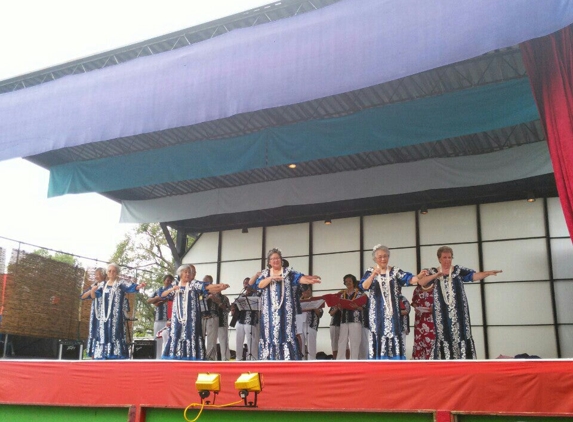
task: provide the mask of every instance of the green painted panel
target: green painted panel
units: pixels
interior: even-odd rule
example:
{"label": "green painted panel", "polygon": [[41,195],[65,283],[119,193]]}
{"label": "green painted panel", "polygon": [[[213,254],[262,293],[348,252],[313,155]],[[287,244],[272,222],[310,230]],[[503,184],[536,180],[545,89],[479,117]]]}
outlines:
{"label": "green painted panel", "polygon": [[41,406],[30,406],[0,405],[0,421],[5,422],[72,422],[76,421],[87,422],[127,422],[129,408],[91,408],[69,407]]}
{"label": "green painted panel", "polygon": [[[332,412],[273,412],[253,410],[225,410],[221,409],[215,410],[211,409],[209,410],[204,410],[197,422],[210,422],[214,421],[221,422],[270,422],[291,422],[295,420],[298,422],[310,421],[339,422],[368,422],[372,421],[381,422],[433,422],[433,414],[429,413],[424,414],[418,413],[384,413]],[[165,409],[146,409],[146,422],[178,422],[185,421],[183,417],[183,410]],[[192,420],[197,416],[198,409],[187,411],[187,419]]]}

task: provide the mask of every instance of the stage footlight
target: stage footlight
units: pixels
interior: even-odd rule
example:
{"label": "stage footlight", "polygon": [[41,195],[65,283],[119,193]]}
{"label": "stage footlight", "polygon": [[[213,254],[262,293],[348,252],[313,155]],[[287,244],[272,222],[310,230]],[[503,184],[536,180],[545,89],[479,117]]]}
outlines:
{"label": "stage footlight", "polygon": [[[258,373],[249,373],[242,373],[235,383],[235,388],[239,391],[239,395],[244,401],[245,406],[249,406],[254,407],[257,405],[257,399],[258,393],[262,391],[262,376]],[[253,402],[247,402],[247,398],[250,392],[253,392],[255,397]]]}
{"label": "stage footlight", "polygon": [[214,395],[213,402],[214,404],[216,396],[220,390],[220,374],[210,373],[199,373],[197,379],[196,384],[196,388],[202,400],[204,400],[209,397],[209,396],[212,391]]}

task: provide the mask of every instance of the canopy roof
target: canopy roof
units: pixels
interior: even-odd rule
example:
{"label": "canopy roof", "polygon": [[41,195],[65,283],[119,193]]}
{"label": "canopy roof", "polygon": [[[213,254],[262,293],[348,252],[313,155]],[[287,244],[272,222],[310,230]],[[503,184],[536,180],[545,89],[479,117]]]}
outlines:
{"label": "canopy roof", "polygon": [[556,31],[573,22],[573,3],[567,0],[522,0],[519,8],[495,0],[424,2],[414,0],[285,1],[126,48],[0,83],[0,159],[20,156],[51,170],[50,195],[95,191],[123,203],[122,220],[135,222],[161,221],[183,230],[203,231],[415,209],[424,204],[432,207],[523,198],[529,190],[540,196],[556,195],[549,155],[517,43]]}

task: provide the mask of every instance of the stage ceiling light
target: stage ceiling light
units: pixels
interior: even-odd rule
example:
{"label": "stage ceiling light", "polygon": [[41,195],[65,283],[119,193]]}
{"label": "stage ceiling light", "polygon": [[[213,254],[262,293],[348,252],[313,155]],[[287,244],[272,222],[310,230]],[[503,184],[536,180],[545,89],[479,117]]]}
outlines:
{"label": "stage ceiling light", "polygon": [[533,192],[531,192],[531,191],[527,193],[527,202],[529,202],[531,203],[536,201],[536,198]]}
{"label": "stage ceiling light", "polygon": [[[245,406],[256,406],[258,393],[262,391],[262,376],[258,373],[251,373],[249,372],[241,374],[235,383],[235,388],[239,391],[239,395],[244,401]],[[247,398],[250,392],[254,392],[255,396],[254,402],[247,403]]]}
{"label": "stage ceiling light", "polygon": [[210,394],[210,392],[213,392],[215,397],[220,390],[220,374],[212,373],[199,373],[196,382],[196,388],[202,400],[206,399]]}
{"label": "stage ceiling light", "polygon": [[330,219],[326,219],[324,223],[325,225],[329,225],[332,224],[332,220]]}

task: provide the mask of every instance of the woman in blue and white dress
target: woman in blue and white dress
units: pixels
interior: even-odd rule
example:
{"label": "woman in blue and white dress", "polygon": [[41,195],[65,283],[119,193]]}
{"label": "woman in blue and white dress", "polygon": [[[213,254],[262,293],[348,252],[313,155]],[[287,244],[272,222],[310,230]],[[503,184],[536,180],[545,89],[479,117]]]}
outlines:
{"label": "woman in blue and white dress", "polygon": [[92,300],[90,313],[89,330],[89,334],[86,349],[86,355],[93,358],[96,338],[97,337],[98,323],[98,317],[97,312],[100,306],[99,299],[94,296],[93,300],[91,292],[93,288],[94,291],[102,285],[106,277],[105,269],[100,267],[94,271],[94,282],[89,289],[84,292],[81,296],[81,300],[91,299]]}
{"label": "woman in blue and white dress", "polygon": [[301,360],[301,353],[296,334],[296,303],[299,299],[296,288],[300,284],[309,284],[320,283],[320,276],[305,275],[294,270],[290,267],[282,267],[282,252],[275,248],[270,250],[267,257],[268,268],[258,273],[248,282],[261,291],[260,308],[261,312],[260,323],[259,360]]}
{"label": "woman in blue and white dress", "polygon": [[195,280],[196,271],[194,265],[182,265],[177,270],[180,280],[179,284],[164,291],[161,296],[173,301],[170,333],[162,353],[162,359],[189,360],[205,360],[205,344],[202,332],[202,319],[200,305],[200,297],[219,292],[229,287],[227,284],[211,284]]}
{"label": "woman in blue and white dress", "polygon": [[464,288],[464,283],[481,280],[489,276],[495,276],[502,270],[496,270],[479,272],[457,265],[452,265],[453,255],[453,249],[447,246],[441,246],[436,253],[441,267],[427,269],[428,277],[421,281],[421,286],[432,280],[436,281],[433,291],[433,316],[435,328],[435,339],[431,359],[476,359],[476,350],[471,331],[471,324],[468,303]]}
{"label": "woman in blue and white dress", "polygon": [[126,340],[124,308],[127,294],[137,292],[146,285],[144,283],[138,284],[124,280],[119,280],[119,266],[116,264],[110,264],[107,269],[108,280],[91,290],[93,293],[92,298],[97,298],[99,303],[96,315],[98,323],[93,355],[94,359],[125,359],[129,357],[129,352]]}
{"label": "woman in blue and white dress", "polygon": [[361,289],[369,291],[368,312],[368,321],[370,330],[368,359],[383,359],[402,360],[406,359],[406,352],[402,334],[402,326],[399,301],[402,286],[417,284],[419,279],[426,275],[424,271],[416,276],[410,273],[389,265],[390,251],[386,246],[376,245],[373,249],[372,256],[376,266],[369,268],[362,278],[359,285]]}

